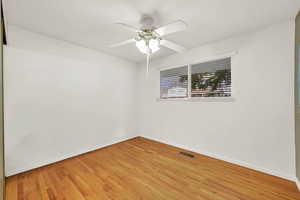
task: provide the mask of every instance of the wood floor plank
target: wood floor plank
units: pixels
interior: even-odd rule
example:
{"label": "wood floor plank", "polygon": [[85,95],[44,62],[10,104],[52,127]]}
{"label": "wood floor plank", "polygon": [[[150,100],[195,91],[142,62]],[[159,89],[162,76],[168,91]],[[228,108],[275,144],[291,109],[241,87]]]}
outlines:
{"label": "wood floor plank", "polygon": [[[140,137],[113,145],[91,152],[7,178],[6,191],[6,200],[141,200],[194,200],[300,200],[300,193],[293,182],[219,160],[199,154],[144,138]],[[178,153],[182,151],[193,154],[193,158],[187,157]]]}

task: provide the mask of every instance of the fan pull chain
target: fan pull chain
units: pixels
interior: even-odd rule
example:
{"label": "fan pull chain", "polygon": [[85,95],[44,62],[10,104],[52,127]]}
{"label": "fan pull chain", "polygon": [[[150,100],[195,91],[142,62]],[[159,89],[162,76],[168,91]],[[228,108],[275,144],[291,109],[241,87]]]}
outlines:
{"label": "fan pull chain", "polygon": [[147,74],[146,72],[146,77],[148,77],[149,71],[149,65],[150,61],[151,49],[150,49],[148,44],[147,53],[147,69],[146,67]]}
{"label": "fan pull chain", "polygon": [[149,72],[149,67],[150,57],[150,53],[148,53],[147,56],[147,77]]}

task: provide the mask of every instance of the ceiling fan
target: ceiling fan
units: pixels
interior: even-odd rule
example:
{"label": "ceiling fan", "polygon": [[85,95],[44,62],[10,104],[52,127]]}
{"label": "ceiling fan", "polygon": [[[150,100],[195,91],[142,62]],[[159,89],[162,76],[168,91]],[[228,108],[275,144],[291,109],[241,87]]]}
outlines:
{"label": "ceiling fan", "polygon": [[132,43],[134,42],[139,51],[147,55],[147,74],[149,70],[149,63],[150,55],[156,52],[160,49],[160,46],[163,46],[172,50],[176,52],[182,52],[186,50],[185,48],[175,43],[165,39],[163,37],[172,33],[173,33],[185,30],[188,24],[181,20],[176,21],[166,25],[158,27],[158,28],[154,26],[154,19],[150,16],[143,16],[141,20],[142,27],[139,29],[127,24],[123,23],[117,23],[115,24],[120,25],[125,28],[136,33],[137,35],[136,37],[119,43],[114,44],[109,47],[113,48]]}

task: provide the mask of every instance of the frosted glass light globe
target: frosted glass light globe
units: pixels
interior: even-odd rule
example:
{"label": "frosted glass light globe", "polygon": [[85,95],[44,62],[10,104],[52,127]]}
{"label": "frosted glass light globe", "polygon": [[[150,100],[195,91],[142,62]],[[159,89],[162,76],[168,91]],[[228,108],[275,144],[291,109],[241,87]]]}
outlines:
{"label": "frosted glass light globe", "polygon": [[152,53],[153,53],[157,52],[160,48],[159,45],[159,41],[155,39],[150,39],[149,44],[149,48],[150,48]]}
{"label": "frosted glass light globe", "polygon": [[[136,45],[140,52],[145,53],[143,54],[153,53],[157,52],[160,48],[159,45],[159,41],[155,39],[151,39],[150,38],[148,46],[145,40],[140,40],[136,41]],[[148,51],[151,50],[150,52]]]}
{"label": "frosted glass light globe", "polygon": [[146,44],[145,40],[139,40],[137,41],[136,42],[136,46],[139,50],[141,52],[145,54],[149,53],[148,52],[148,48]]}

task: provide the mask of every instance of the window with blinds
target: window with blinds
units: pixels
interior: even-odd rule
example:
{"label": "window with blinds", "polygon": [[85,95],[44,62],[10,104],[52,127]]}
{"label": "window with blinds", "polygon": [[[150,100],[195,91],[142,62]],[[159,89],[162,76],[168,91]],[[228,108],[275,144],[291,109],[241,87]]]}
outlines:
{"label": "window with blinds", "polygon": [[179,67],[160,71],[160,99],[179,98],[207,97],[231,97],[231,58],[225,58],[223,59],[215,60],[207,62],[189,65]]}
{"label": "window with blinds", "polygon": [[184,98],[188,97],[188,66],[181,66],[183,67],[174,68],[167,70],[161,71],[160,74],[160,96],[162,99],[173,98]]}
{"label": "window with blinds", "polygon": [[231,96],[231,58],[222,59],[203,63],[191,65],[191,97],[224,97]]}

